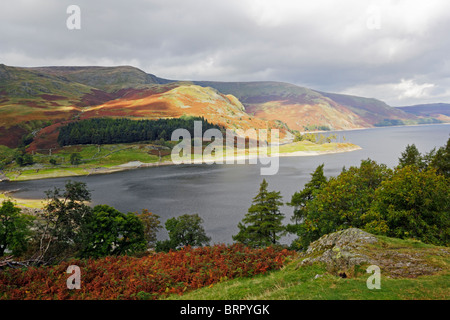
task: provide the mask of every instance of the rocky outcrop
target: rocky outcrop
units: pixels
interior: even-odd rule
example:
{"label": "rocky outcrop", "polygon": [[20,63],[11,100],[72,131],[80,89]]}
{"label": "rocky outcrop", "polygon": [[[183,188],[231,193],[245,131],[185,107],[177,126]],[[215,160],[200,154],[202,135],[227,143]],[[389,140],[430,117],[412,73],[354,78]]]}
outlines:
{"label": "rocky outcrop", "polygon": [[330,273],[344,277],[355,273],[358,266],[362,266],[375,265],[379,267],[384,275],[391,278],[414,278],[420,276],[434,274],[442,270],[442,266],[429,256],[437,256],[450,257],[450,249],[441,247],[428,246],[412,240],[406,241],[402,240],[390,241],[388,242],[362,230],[355,228],[348,229],[325,235],[316,241],[310,244],[306,252],[300,255],[298,267],[309,265],[315,263],[324,263]]}
{"label": "rocky outcrop", "polygon": [[356,228],[351,228],[334,233],[325,235],[316,241],[312,243],[304,254],[301,263],[302,265],[315,263],[316,262],[321,262],[325,263],[330,271],[338,271],[347,270],[355,266],[368,263],[370,264],[374,261],[369,256],[363,253],[363,249],[365,245],[378,242],[378,240],[375,236]]}

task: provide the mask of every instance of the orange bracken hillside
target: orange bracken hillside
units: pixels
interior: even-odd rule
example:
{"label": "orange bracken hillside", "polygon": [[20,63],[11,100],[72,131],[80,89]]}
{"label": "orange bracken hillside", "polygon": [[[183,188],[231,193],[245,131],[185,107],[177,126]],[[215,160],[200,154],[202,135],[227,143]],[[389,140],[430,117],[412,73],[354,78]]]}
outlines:
{"label": "orange bracken hillside", "polygon": [[326,126],[335,130],[342,130],[368,127],[372,126],[360,116],[343,106],[337,104],[332,107],[326,104],[296,104],[283,101],[272,101],[260,104],[252,104],[247,107],[247,111],[256,117],[271,120],[280,120],[287,124],[289,128],[300,131],[304,131],[304,127],[312,125],[319,125]]}
{"label": "orange bracken hillside", "polygon": [[154,94],[150,92],[143,91],[138,95],[116,99],[96,106],[89,107],[83,110],[80,118],[85,119],[97,117],[123,117],[149,119],[179,117],[183,115],[202,116],[206,118],[210,122],[221,125],[229,129],[267,128],[270,124],[263,120],[250,116],[246,113],[243,105],[234,97],[230,95],[224,95],[211,88],[206,88],[194,85],[183,85],[162,93]]}
{"label": "orange bracken hillside", "polygon": [[[155,93],[152,89],[134,90],[124,93],[122,97],[96,105],[82,108],[73,106],[72,110],[78,111],[77,119],[86,119],[104,117],[124,117],[134,119],[178,118],[184,115],[197,116],[202,116],[210,122],[234,131],[238,129],[246,130],[252,128],[256,129],[279,128],[276,122],[262,120],[247,114],[242,104],[233,95],[224,95],[211,88],[206,88],[194,85],[182,85],[160,93]],[[68,121],[61,121],[39,131],[29,149],[33,150],[53,148],[57,147],[58,128]],[[286,131],[281,128],[280,133],[282,138],[286,136]],[[70,114],[68,118],[74,114]]]}

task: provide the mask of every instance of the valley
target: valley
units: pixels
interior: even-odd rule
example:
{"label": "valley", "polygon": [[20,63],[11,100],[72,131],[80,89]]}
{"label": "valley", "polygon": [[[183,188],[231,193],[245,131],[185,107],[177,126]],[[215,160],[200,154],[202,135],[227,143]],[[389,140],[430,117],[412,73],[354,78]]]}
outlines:
{"label": "valley", "polygon": [[130,66],[108,67],[40,67],[28,68],[7,66],[0,64],[0,144],[13,148],[23,145],[29,152],[60,147],[56,142],[60,126],[75,121],[94,118],[115,118],[144,119],[177,118],[183,116],[202,116],[209,121],[232,131],[252,129],[278,129],[283,142],[291,141],[294,133],[322,127],[332,130],[344,130],[362,128],[369,128],[385,123],[415,124],[448,122],[448,116],[439,113],[425,114],[414,114],[405,109],[391,107],[379,100],[338,94],[326,93],[284,82],[223,82],[170,80],[161,78]]}

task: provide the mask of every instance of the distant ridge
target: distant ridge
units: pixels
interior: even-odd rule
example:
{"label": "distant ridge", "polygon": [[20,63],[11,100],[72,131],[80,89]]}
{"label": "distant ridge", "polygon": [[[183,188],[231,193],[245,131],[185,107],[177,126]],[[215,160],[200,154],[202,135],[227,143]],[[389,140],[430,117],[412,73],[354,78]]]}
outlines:
{"label": "distant ridge", "polygon": [[335,130],[371,127],[385,119],[414,120],[415,116],[389,106],[380,100],[360,97],[322,92],[288,83],[268,81],[262,82],[223,82],[197,81],[193,83],[205,86],[210,86],[222,92],[236,96],[244,105],[247,111],[263,119],[280,120],[288,124],[290,128],[301,131],[307,126],[325,126]]}
{"label": "distant ridge", "polygon": [[414,114],[418,116],[423,116],[442,115],[449,116],[450,118],[450,104],[446,103],[432,103],[428,104],[421,104],[409,106],[396,107],[406,112]]}

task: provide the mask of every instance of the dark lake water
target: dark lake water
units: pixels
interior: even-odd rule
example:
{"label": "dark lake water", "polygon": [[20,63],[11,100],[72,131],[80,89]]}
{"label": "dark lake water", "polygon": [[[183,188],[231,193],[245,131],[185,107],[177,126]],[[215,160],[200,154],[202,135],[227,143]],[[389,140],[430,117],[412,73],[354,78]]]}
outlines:
{"label": "dark lake water", "polygon": [[[0,182],[0,191],[19,189],[14,195],[20,198],[44,198],[44,191],[57,187],[62,188],[68,179],[85,182],[92,193],[93,205],[107,204],[116,208],[122,212],[148,210],[160,216],[163,224],[169,218],[185,214],[198,213],[204,220],[204,226],[207,233],[212,239],[211,243],[232,243],[232,236],[238,232],[237,223],[242,220],[259,189],[259,185],[264,178],[269,182],[269,190],[281,191],[284,202],[289,202],[293,193],[301,189],[317,166],[323,163],[326,176],[334,176],[339,174],[342,168],[360,164],[361,160],[369,158],[392,167],[396,165],[401,153],[408,144],[415,144],[421,153],[429,152],[432,148],[443,146],[449,137],[450,125],[428,125],[426,126],[396,127],[337,132],[339,137],[345,136],[346,140],[362,147],[362,150],[345,153],[303,157],[281,157],[278,174],[271,176],[260,176],[260,165],[188,165],[166,166],[139,169],[104,175],[96,175],[85,177],[62,178],[20,182]],[[284,222],[288,223],[293,211],[292,207],[284,206],[282,211],[286,216]],[[168,237],[164,229],[159,236],[160,240]],[[292,238],[284,237],[282,243],[290,243]]]}

